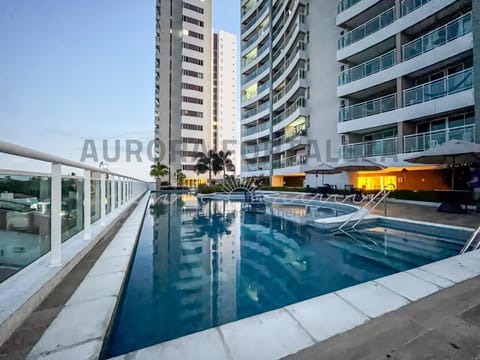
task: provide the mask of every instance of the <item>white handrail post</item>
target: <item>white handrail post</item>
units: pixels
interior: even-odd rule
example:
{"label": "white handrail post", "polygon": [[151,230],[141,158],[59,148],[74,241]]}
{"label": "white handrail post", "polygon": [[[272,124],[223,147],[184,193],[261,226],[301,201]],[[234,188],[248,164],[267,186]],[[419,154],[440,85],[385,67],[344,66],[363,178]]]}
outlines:
{"label": "white handrail post", "polygon": [[84,239],[87,240],[91,238],[91,170],[84,170]]}
{"label": "white handrail post", "polygon": [[113,212],[117,207],[116,201],[117,201],[116,183],[116,179],[113,175],[111,178],[110,186],[111,184],[111,211]]}
{"label": "white handrail post", "polygon": [[100,198],[100,202],[101,206],[100,205],[101,226],[105,226],[106,208],[106,176],[103,172],[101,175],[100,186],[100,194],[101,194]]}
{"label": "white handrail post", "polygon": [[61,184],[62,180],[61,175],[61,165],[53,162],[51,170],[51,238],[50,261],[50,266],[55,267],[60,266],[62,261],[61,240],[61,208],[62,188]]}
{"label": "white handrail post", "polygon": [[126,205],[128,201],[127,193],[128,179],[124,179],[124,204]]}

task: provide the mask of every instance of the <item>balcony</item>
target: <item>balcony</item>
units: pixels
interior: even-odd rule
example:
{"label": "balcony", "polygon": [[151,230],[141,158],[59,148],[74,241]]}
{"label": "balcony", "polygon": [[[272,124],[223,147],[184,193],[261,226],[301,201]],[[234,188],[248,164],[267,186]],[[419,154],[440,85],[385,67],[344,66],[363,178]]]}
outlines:
{"label": "balcony", "polygon": [[255,163],[253,164],[243,163],[241,167],[242,172],[250,172],[259,171],[270,170],[270,163],[266,162],[261,162],[263,163]]}
{"label": "balcony", "polygon": [[306,107],[305,106],[305,98],[303,97],[299,97],[293,104],[288,107],[280,114],[276,115],[273,119],[273,125],[275,125],[281,122],[286,119],[296,111],[297,109]]}
{"label": "balcony", "polygon": [[397,109],[397,98],[396,94],[386,96],[350,106],[340,109],[339,114],[339,121],[341,122],[348,121],[365,117],[382,113],[390,111]]}
{"label": "balcony", "polygon": [[442,144],[451,140],[462,140],[475,142],[475,126],[474,124],[468,125],[423,133],[404,136],[404,151],[408,153],[411,152],[415,152],[424,151]]}
{"label": "balcony", "polygon": [[261,132],[270,128],[270,122],[266,122],[259,125],[245,129],[242,132],[242,137],[244,137],[255,134]]}
{"label": "balcony", "polygon": [[290,157],[277,160],[274,160],[272,164],[273,165],[273,169],[280,169],[298,166],[305,165],[307,160],[307,159],[306,155],[295,155]]}
{"label": "balcony", "polygon": [[402,17],[407,15],[415,10],[420,7],[431,1],[432,0],[403,0],[401,4],[401,15]]}
{"label": "balcony", "polygon": [[383,156],[388,155],[397,154],[398,150],[398,137],[393,137],[391,138],[381,139],[373,141],[356,143],[344,145],[341,145],[339,148],[341,158],[347,160],[358,158],[370,157]]}
{"label": "balcony", "polygon": [[270,64],[267,62],[255,70],[255,71],[248,75],[243,77],[242,82],[242,86],[246,85],[249,82],[253,80],[258,76],[270,68]]}
{"label": "balcony", "polygon": [[363,39],[368,36],[374,33],[391,24],[396,20],[395,11],[395,7],[392,7],[384,12],[365,23],[350,31],[339,37],[338,42],[338,49],[343,49],[343,48]]}
{"label": "balcony", "polygon": [[403,45],[402,52],[403,61],[406,61],[410,59],[432,50],[456,39],[462,36],[472,32],[472,13],[468,13],[439,28],[434,30],[407,44]]}
{"label": "balcony", "polygon": [[252,18],[249,22],[241,27],[242,35],[248,33],[253,27],[253,25],[260,21],[267,14],[269,9],[268,2],[267,2],[265,6],[258,11],[257,15]]}
{"label": "balcony", "polygon": [[396,51],[395,49],[368,61],[351,68],[344,71],[339,74],[338,83],[341,86],[357,80],[362,79],[371,75],[390,68],[396,64]]}
{"label": "balcony", "polygon": [[245,155],[252,154],[260,152],[269,150],[271,147],[271,146],[269,142],[264,142],[266,143],[259,143],[261,144],[247,146],[242,149],[242,154]]}
{"label": "balcony", "polygon": [[339,14],[361,1],[362,0],[342,0],[337,3],[337,14]]}
{"label": "balcony", "polygon": [[467,69],[437,80],[426,83],[403,91],[403,101],[404,107],[412,106],[413,105],[430,101],[439,98],[458,93],[473,88],[473,68]]}
{"label": "balcony", "polygon": [[269,102],[265,102],[256,108],[248,110],[242,113],[242,120],[252,117],[266,110],[270,107],[270,103]]}
{"label": "balcony", "polygon": [[305,79],[305,70],[300,68],[297,72],[284,88],[276,94],[275,94],[273,98],[273,102],[274,104],[278,102],[280,100],[298,83],[300,79]]}

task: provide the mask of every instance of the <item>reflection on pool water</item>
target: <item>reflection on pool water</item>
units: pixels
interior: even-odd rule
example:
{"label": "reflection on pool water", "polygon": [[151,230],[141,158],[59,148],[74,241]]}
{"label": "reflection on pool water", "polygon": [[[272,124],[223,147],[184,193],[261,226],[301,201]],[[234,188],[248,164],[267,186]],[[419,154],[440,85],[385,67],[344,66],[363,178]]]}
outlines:
{"label": "reflection on pool water", "polygon": [[280,307],[434,261],[457,254],[464,240],[454,233],[438,231],[435,237],[405,231],[405,226],[397,226],[396,230],[383,227],[372,227],[350,233],[326,234],[312,227],[301,225],[281,217],[242,211],[240,202],[209,201],[202,203],[191,197],[184,197],[169,203],[168,199],[159,202],[147,213],[128,281],[124,290],[105,351],[105,357],[111,357]]}

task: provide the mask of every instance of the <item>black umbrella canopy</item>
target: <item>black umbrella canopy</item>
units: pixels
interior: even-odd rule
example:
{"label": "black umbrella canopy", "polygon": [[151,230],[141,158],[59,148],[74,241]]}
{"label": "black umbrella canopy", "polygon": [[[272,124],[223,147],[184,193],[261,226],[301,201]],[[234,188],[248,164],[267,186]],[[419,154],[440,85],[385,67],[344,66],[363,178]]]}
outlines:
{"label": "black umbrella canopy", "polygon": [[336,169],[332,166],[323,162],[312,167],[305,171],[308,174],[337,174],[343,172]]}
{"label": "black umbrella canopy", "polygon": [[382,170],[386,168],[386,166],[368,159],[358,158],[360,159],[354,159],[346,161],[337,165],[334,169],[341,171],[369,171]]}

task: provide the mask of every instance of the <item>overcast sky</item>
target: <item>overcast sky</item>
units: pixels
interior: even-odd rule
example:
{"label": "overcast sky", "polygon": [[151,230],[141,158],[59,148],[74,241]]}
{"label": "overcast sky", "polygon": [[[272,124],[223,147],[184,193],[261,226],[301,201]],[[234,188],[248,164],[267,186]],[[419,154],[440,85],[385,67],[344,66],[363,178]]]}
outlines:
{"label": "overcast sky", "polygon": [[[112,146],[115,139],[121,139],[121,148],[125,148],[125,139],[138,139],[146,144],[153,136],[154,112],[154,86],[155,0],[0,0],[0,139],[79,161],[86,138],[94,140],[99,157],[102,161],[102,140],[107,139]],[[214,28],[239,34],[239,0],[213,0]],[[149,161],[144,151],[141,164],[134,161],[127,164],[124,159],[109,166],[113,170],[148,180]],[[0,169],[27,167],[26,170],[43,170],[48,168],[10,157],[1,156]]]}

